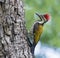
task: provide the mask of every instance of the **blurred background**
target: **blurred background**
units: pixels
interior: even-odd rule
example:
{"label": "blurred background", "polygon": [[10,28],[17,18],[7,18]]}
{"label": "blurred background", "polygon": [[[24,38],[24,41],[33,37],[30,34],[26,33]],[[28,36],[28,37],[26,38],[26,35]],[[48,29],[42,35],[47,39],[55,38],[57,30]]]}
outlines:
{"label": "blurred background", "polygon": [[[25,7],[25,17],[26,25],[27,31],[28,29],[29,31],[32,26],[34,22],[34,21],[38,20],[37,16],[35,14],[36,12],[41,14],[48,13],[51,15],[51,20],[44,25],[44,30],[41,36],[40,41],[41,42],[43,46],[47,46],[48,48],[51,47],[53,47],[50,49],[55,49],[56,47],[56,49],[60,48],[60,0],[24,0],[25,5],[24,3],[25,6],[24,9]],[[45,44],[47,45],[44,45]],[[54,58],[54,57],[53,56],[53,58]]]}

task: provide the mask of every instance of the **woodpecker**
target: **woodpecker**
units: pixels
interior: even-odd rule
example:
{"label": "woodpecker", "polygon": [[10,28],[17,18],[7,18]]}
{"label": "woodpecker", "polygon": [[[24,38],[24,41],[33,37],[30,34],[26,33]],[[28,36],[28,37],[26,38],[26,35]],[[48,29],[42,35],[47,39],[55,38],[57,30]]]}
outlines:
{"label": "woodpecker", "polygon": [[40,37],[43,31],[43,28],[45,23],[48,22],[49,18],[50,20],[50,15],[49,14],[45,14],[41,15],[37,13],[36,14],[40,19],[41,20],[37,20],[34,24],[32,29],[28,34],[28,38],[29,46],[31,47],[31,51],[33,55],[34,53],[34,51],[35,47],[40,39]]}

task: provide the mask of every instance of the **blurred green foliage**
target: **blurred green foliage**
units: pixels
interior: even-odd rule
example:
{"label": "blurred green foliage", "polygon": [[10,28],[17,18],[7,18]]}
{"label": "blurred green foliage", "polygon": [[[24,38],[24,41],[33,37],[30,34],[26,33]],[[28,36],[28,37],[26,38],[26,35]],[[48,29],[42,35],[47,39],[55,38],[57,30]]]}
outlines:
{"label": "blurred green foliage", "polygon": [[[41,14],[42,13],[49,13],[51,16],[52,17],[50,21],[44,25],[44,29],[43,33],[41,37],[41,41],[44,43],[51,45],[51,46],[60,47],[60,0],[24,0],[25,2],[25,14],[26,26],[29,31],[32,26],[34,22],[35,21],[36,21],[35,17],[34,16],[35,13],[37,12]],[[37,20],[38,20],[38,19],[37,18]]]}

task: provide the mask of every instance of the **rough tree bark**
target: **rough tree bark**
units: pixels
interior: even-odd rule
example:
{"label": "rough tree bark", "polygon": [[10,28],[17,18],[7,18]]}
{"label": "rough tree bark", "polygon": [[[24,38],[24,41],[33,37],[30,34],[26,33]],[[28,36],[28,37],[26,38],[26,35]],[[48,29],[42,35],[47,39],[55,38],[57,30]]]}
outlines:
{"label": "rough tree bark", "polygon": [[26,32],[24,18],[24,10],[22,0],[0,0],[0,58],[33,58],[33,56],[31,52],[30,51],[30,47],[28,45],[26,36]]}

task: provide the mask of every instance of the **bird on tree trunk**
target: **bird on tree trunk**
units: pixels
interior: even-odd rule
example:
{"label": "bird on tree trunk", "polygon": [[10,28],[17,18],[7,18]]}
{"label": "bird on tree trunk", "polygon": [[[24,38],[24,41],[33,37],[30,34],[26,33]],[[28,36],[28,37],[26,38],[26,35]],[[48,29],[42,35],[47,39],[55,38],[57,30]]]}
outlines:
{"label": "bird on tree trunk", "polygon": [[29,33],[28,31],[28,43],[31,48],[32,55],[33,53],[34,55],[34,51],[35,47],[40,39],[41,35],[43,31],[44,24],[49,21],[50,17],[50,15],[49,14],[45,14],[41,15],[37,13],[36,14],[40,19],[41,20],[37,20],[34,24],[32,29]]}

